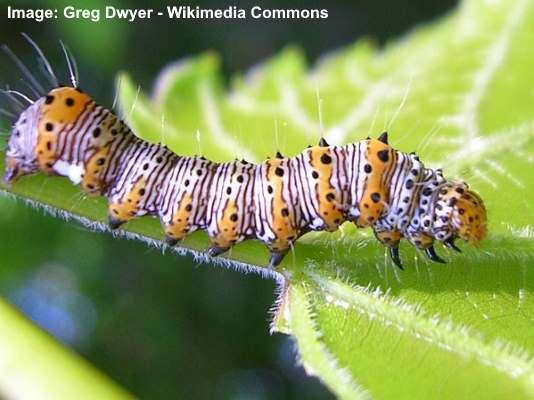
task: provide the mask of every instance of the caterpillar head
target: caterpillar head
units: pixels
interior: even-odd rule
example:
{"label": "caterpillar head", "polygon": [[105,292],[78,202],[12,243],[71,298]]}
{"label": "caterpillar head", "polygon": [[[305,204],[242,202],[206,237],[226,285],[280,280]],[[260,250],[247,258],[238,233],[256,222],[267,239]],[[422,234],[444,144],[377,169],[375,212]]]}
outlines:
{"label": "caterpillar head", "polygon": [[39,99],[22,112],[20,116],[13,126],[12,129],[6,152],[6,159],[5,174],[3,179],[6,184],[10,184],[22,176],[39,171],[39,167],[35,151],[38,135],[38,125],[41,105],[45,99]]}
{"label": "caterpillar head", "polygon": [[457,236],[473,245],[478,245],[481,240],[486,236],[486,226],[487,220],[486,209],[482,200],[478,194],[470,190],[466,190],[456,202],[451,215],[451,225]]}
{"label": "caterpillar head", "polygon": [[463,182],[448,182],[438,188],[436,192],[436,201],[434,211],[434,236],[440,240],[451,239],[458,237],[473,245],[477,245],[486,235],[486,210],[483,202],[479,195],[469,189],[469,186]]}

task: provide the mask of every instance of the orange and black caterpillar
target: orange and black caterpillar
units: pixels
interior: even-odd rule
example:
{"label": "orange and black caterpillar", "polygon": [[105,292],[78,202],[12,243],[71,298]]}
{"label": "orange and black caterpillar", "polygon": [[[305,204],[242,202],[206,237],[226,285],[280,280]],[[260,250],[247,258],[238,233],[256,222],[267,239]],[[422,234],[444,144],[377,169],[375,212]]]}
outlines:
{"label": "orange and black caterpillar", "polygon": [[[40,97],[23,110],[13,126],[6,154],[5,183],[11,183],[21,176],[38,172],[66,176],[89,194],[106,196],[109,200],[108,221],[113,230],[135,218],[145,215],[159,216],[168,244],[175,245],[188,234],[199,229],[207,231],[211,241],[208,254],[216,257],[243,240],[258,239],[266,244],[270,252],[269,268],[278,265],[298,238],[308,231],[335,231],[345,221],[352,221],[359,227],[371,227],[377,239],[387,247],[395,264],[402,269],[398,248],[403,237],[434,261],[443,262],[432,246],[435,240],[457,251],[454,241],[457,237],[476,245],[486,235],[486,210],[480,197],[469,189],[467,183],[446,181],[441,170],[426,169],[415,153],[407,154],[389,147],[386,132],[377,137],[346,145],[330,145],[323,139],[318,144],[291,158],[285,158],[280,154],[257,165],[242,161],[215,163],[200,157],[186,157],[177,155],[162,145],[148,143],[135,136],[124,122],[109,110],[99,105],[79,88],[75,75],[71,72],[72,86],[58,86]],[[29,39],[42,58],[53,81],[55,77],[48,63],[36,45]]]}

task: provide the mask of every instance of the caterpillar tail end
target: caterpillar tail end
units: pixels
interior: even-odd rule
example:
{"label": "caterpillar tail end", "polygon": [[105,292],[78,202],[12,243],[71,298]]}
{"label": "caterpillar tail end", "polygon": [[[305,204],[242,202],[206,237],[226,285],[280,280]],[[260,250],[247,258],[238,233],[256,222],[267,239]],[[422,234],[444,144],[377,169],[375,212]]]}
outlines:
{"label": "caterpillar tail end", "polygon": [[279,265],[282,261],[288,252],[288,250],[282,251],[275,251],[271,250],[270,253],[270,257],[268,267],[270,269],[272,269]]}

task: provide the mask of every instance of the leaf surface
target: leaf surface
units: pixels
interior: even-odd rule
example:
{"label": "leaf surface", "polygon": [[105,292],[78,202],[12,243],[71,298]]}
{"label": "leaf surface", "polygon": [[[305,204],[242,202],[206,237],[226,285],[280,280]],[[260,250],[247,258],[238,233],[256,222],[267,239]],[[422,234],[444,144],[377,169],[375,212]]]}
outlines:
{"label": "leaf surface", "polygon": [[[303,237],[275,274],[283,286],[273,329],[294,335],[305,369],[321,378],[331,390],[342,398],[530,398],[534,396],[534,333],[534,270],[534,204],[530,199],[534,193],[534,60],[531,49],[534,38],[534,3],[527,0],[495,1],[467,0],[446,17],[378,50],[366,40],[325,57],[310,71],[300,51],[291,47],[244,75],[234,77],[226,90],[216,54],[208,53],[170,65],[159,76],[150,95],[139,89],[128,74],[120,75],[119,95],[122,113],[137,134],[150,142],[162,142],[181,155],[201,154],[218,162],[238,158],[258,162],[278,150],[291,157],[310,144],[315,144],[323,134],[331,144],[344,144],[389,130],[391,146],[404,151],[416,151],[427,166],[442,167],[448,178],[465,180],[484,198],[489,214],[489,238],[477,249],[464,247],[461,255],[438,250],[450,262],[446,265],[432,264],[406,244],[401,249],[406,271],[397,271],[368,230],[359,230],[347,223],[339,233],[312,233]],[[94,222],[104,221],[106,203],[101,199],[81,199],[80,192],[63,179],[35,176],[16,184],[13,193]],[[250,241],[237,245],[223,261],[238,266],[265,266],[268,253],[260,243]],[[163,236],[157,221],[146,218],[128,224],[126,231],[159,242]],[[196,251],[207,248],[207,235],[198,232],[185,240],[182,247]]]}

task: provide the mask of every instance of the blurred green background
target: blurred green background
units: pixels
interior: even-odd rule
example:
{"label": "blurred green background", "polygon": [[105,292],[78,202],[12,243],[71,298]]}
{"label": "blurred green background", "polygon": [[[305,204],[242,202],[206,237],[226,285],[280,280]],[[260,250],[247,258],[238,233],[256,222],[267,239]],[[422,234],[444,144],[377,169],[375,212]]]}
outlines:
{"label": "blurred green background", "polygon": [[[207,265],[198,265],[189,257],[164,254],[141,243],[115,239],[109,235],[93,233],[73,222],[66,223],[11,199],[0,198],[0,293],[54,336],[86,357],[98,368],[140,397],[152,399],[186,398],[245,399],[327,398],[331,395],[313,378],[309,378],[297,364],[292,342],[288,337],[268,334],[269,311],[274,299],[275,282]],[[227,78],[260,62],[289,44],[301,45],[311,64],[322,54],[352,43],[363,35],[374,37],[380,44],[405,32],[415,25],[447,12],[456,3],[450,0],[309,1],[291,2],[291,8],[328,8],[329,19],[313,21],[279,21],[252,20],[213,21],[183,20],[132,23],[116,21],[87,22],[59,20],[41,23],[7,19],[7,6],[42,8],[55,8],[70,5],[81,7],[158,7],[157,2],[125,1],[100,2],[22,1],[7,2],[0,0],[0,43],[7,44],[30,65],[36,65],[30,48],[18,33],[27,32],[39,43],[58,72],[66,73],[57,40],[62,39],[73,51],[79,65],[83,88],[103,104],[112,105],[114,76],[123,68],[147,88],[162,67],[169,62],[210,49],[220,53]],[[0,57],[0,85],[17,84],[21,77],[3,53]],[[246,1],[227,3],[214,0],[189,4],[213,8],[235,5],[248,9],[258,3]],[[288,2],[275,0],[261,3],[264,8],[289,8]],[[11,122],[4,118],[0,123],[4,133]]]}

